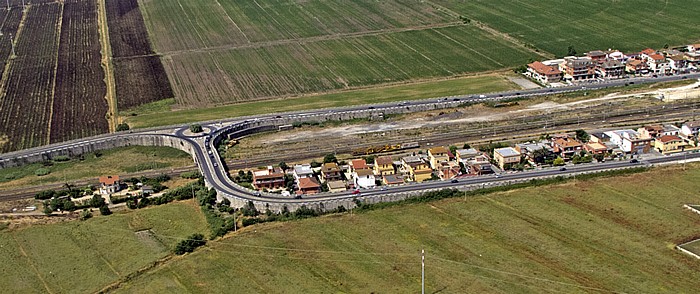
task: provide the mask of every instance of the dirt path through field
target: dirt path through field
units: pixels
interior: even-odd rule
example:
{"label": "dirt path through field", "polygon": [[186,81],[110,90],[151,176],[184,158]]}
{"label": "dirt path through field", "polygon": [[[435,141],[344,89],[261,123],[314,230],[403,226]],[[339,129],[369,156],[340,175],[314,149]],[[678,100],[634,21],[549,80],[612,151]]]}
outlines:
{"label": "dirt path through field", "polygon": [[115,132],[119,117],[117,114],[117,102],[115,85],[115,81],[111,57],[112,55],[106,15],[106,7],[105,0],[97,0],[98,14],[98,30],[100,35],[101,51],[102,57],[101,64],[105,72],[105,83],[107,89],[105,99],[107,100],[108,108],[106,118],[108,122],[110,132]]}
{"label": "dirt path through field", "polygon": [[36,267],[31,261],[28,255],[22,246],[22,245],[16,238],[14,234],[14,233],[9,234],[11,235],[13,239],[16,243],[20,251],[21,255],[27,259],[27,265],[28,263],[37,276],[42,283],[45,289],[48,293],[55,293],[49,288],[48,284],[42,276]]}

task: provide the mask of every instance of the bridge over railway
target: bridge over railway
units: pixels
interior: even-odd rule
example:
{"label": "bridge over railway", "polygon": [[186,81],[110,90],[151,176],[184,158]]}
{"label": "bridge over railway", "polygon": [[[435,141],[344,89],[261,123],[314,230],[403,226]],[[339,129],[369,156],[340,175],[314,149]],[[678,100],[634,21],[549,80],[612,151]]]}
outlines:
{"label": "bridge over railway", "polygon": [[292,124],[314,121],[340,121],[455,107],[464,103],[476,103],[563,93],[585,90],[592,90],[625,85],[700,78],[700,73],[654,78],[633,78],[555,88],[548,88],[445,97],[397,103],[374,104],[348,107],[253,116],[221,121],[213,121],[201,123],[206,132],[197,134],[188,133],[188,126],[181,125],[146,129],[121,133],[108,134],[13,152],[0,155],[0,168],[4,168],[48,160],[58,156],[75,156],[100,150],[135,145],[172,147],[189,153],[204,177],[207,187],[216,189],[219,199],[228,198],[234,207],[241,207],[252,201],[257,208],[279,211],[285,207],[292,211],[302,206],[324,210],[336,208],[341,205],[347,208],[355,207],[355,199],[370,203],[400,200],[415,196],[426,191],[448,188],[475,189],[496,185],[505,185],[540,178],[571,175],[696,159],[700,159],[700,153],[652,159],[642,162],[624,162],[616,161],[598,164],[577,166],[563,171],[556,169],[546,169],[492,176],[473,177],[456,183],[448,182],[426,182],[364,191],[358,195],[347,193],[320,193],[299,199],[250,190],[234,183],[228,176],[224,163],[216,152],[216,147],[223,139],[240,139],[252,134],[278,130]]}

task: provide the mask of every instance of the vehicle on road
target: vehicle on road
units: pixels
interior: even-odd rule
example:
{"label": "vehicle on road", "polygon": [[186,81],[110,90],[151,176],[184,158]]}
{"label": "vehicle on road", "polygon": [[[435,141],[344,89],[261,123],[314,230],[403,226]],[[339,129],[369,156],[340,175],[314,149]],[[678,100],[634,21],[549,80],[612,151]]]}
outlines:
{"label": "vehicle on road", "polygon": [[354,195],[360,194],[362,192],[358,189],[355,190],[351,193]]}
{"label": "vehicle on road", "polygon": [[460,182],[456,179],[453,179],[452,178],[451,183],[457,183]]}
{"label": "vehicle on road", "polygon": [[562,171],[566,171],[567,170],[566,167],[563,167],[558,170]]}
{"label": "vehicle on road", "polygon": [[632,159],[631,161],[630,159],[630,163],[636,163],[640,162],[636,159]]}

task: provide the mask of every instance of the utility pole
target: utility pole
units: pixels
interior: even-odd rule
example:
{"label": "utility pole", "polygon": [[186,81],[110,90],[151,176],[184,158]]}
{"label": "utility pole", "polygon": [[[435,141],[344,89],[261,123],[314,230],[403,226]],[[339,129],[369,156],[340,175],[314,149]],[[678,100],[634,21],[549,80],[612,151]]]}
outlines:
{"label": "utility pole", "polygon": [[422,263],[421,267],[422,271],[421,276],[421,293],[424,294],[425,294],[425,260],[424,249],[422,249]]}

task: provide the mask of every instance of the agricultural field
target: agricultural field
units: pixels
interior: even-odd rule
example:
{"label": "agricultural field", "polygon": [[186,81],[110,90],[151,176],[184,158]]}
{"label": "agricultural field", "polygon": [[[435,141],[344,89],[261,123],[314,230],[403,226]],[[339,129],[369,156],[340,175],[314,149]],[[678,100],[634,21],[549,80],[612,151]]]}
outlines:
{"label": "agricultural field", "polygon": [[151,102],[174,97],[169,81],[159,57],[154,55],[137,0],[106,0],[107,20],[113,59],[118,109],[127,109]]}
{"label": "agricultural field", "polygon": [[[73,0],[63,2],[47,1],[28,2],[27,8],[12,7],[9,11],[0,7],[3,34],[0,38],[0,63],[3,76],[0,82],[0,137],[0,153],[104,133],[110,131],[106,116],[108,108],[105,98],[106,88],[104,81],[104,71],[100,63],[101,55],[97,22],[96,0]],[[15,56],[11,56],[10,34],[15,42]]]}
{"label": "agricultural field", "polygon": [[279,293],[294,292],[317,293],[411,293],[420,291],[421,267],[420,249],[426,250],[426,292],[431,293],[532,293],[553,292],[576,293],[606,292],[627,293],[691,293],[696,291],[700,272],[700,262],[674,249],[674,244],[700,232],[700,217],[681,206],[686,203],[697,203],[700,199],[698,195],[700,171],[697,165],[685,171],[679,168],[662,168],[634,175],[571,182],[557,185],[522,189],[480,196],[398,206],[362,213],[335,215],[299,221],[258,225],[243,230],[180,259],[174,260],[125,283],[117,292],[180,293],[226,292],[231,289],[247,293]]}
{"label": "agricultural field", "polygon": [[532,53],[469,25],[448,27],[314,42],[228,50],[212,52],[196,52],[171,55],[165,58],[165,67],[173,82],[176,100],[181,107],[201,107],[213,104],[222,104],[306,93],[314,93],[332,90],[357,88],[372,85],[409,81],[419,78],[445,77],[510,67],[521,64],[534,57]]}
{"label": "agricultural field", "polygon": [[0,137],[6,137],[0,151],[10,151],[49,143],[48,135],[51,118],[55,68],[57,63],[58,39],[58,32],[57,28],[61,14],[61,4],[32,6],[26,13],[26,18],[20,34],[16,38],[16,56],[9,64],[7,80],[3,81],[2,88],[3,92],[0,107]]}
{"label": "agricultural field", "polygon": [[104,83],[105,73],[100,64],[101,55],[97,22],[97,10],[95,1],[79,1],[64,3],[58,59],[53,106],[50,128],[50,142],[58,142],[105,133],[109,131],[108,121],[105,116],[108,105],[105,98],[106,92],[106,87]]}
{"label": "agricultural field", "polygon": [[76,221],[46,225],[39,225],[11,231],[0,231],[0,255],[3,261],[0,265],[0,287],[4,292],[15,293],[46,292],[51,293],[75,293],[96,292],[111,283],[150,265],[162,258],[168,256],[175,244],[181,239],[193,233],[207,231],[207,226],[198,206],[191,202],[186,201],[124,213],[116,213],[107,217],[98,216],[86,221]]}
{"label": "agricultural field", "polygon": [[[49,167],[42,164],[32,164],[19,167],[0,169],[0,190],[53,183],[67,182],[85,179],[94,179],[101,175],[125,174],[157,169],[186,167],[194,165],[191,156],[184,152],[173,148],[163,147],[132,146],[102,151],[97,154],[86,154],[81,158],[74,159],[67,161],[54,161]],[[49,175],[36,176],[36,170],[41,168],[49,170]]]}
{"label": "agricultural field", "polygon": [[453,23],[459,20],[425,3],[409,0],[372,1],[362,0],[301,1],[271,0],[247,1],[213,1],[206,3],[183,1],[151,0],[142,2],[145,22],[152,37],[157,51],[167,54],[174,51],[242,45],[281,40],[293,40],[321,36],[327,36],[410,28],[429,25]]}
{"label": "agricultural field", "polygon": [[529,43],[542,50],[561,56],[566,54],[568,46],[573,46],[580,53],[592,50],[613,48],[625,51],[638,51],[648,47],[660,48],[667,44],[672,45],[683,45],[700,39],[700,28],[697,17],[700,13],[700,5],[692,1],[673,0],[665,1],[653,0],[621,1],[596,0],[583,2],[577,1],[540,0],[513,1],[503,0],[474,0],[470,1],[432,0],[432,2],[446,8],[455,13],[483,23],[501,32]]}

